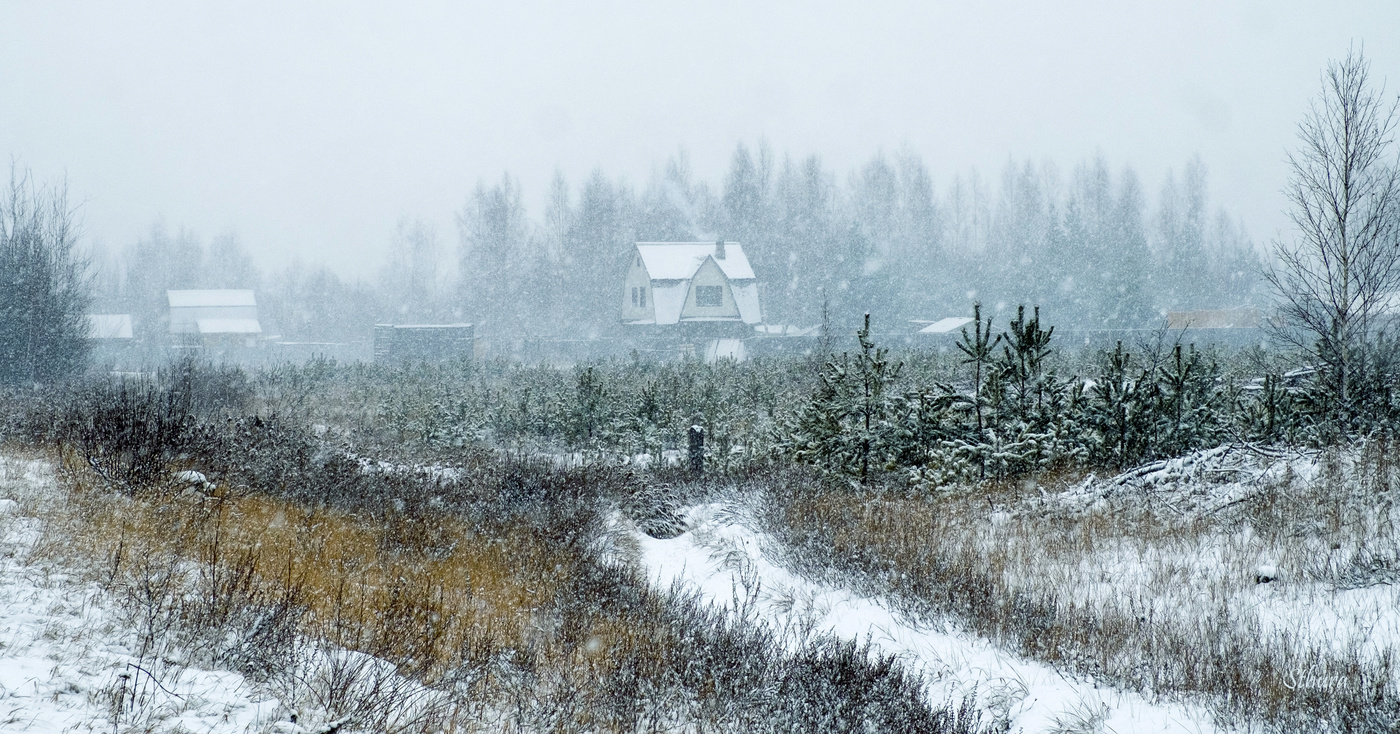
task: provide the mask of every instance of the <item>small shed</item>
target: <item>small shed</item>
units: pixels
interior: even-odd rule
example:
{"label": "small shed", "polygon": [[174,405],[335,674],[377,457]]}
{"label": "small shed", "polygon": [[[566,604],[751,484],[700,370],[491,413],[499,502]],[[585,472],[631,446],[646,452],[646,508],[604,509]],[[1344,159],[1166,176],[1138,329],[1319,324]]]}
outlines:
{"label": "small shed", "polygon": [[262,331],[258,316],[256,300],[252,290],[225,289],[221,290],[168,290],[167,294],[170,310],[169,332],[183,337],[188,341],[205,345],[238,346],[255,346]]}
{"label": "small shed", "polygon": [[474,343],[474,326],[469,323],[448,324],[377,324],[374,328],[374,360],[378,363],[387,363],[420,361],[435,362],[469,358],[473,355]]}

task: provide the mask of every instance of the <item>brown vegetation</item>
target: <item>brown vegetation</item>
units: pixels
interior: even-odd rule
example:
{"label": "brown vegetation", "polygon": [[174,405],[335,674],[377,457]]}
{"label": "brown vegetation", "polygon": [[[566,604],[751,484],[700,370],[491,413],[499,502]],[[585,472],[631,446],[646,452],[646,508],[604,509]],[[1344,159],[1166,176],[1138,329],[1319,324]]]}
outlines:
{"label": "brown vegetation", "polygon": [[[1400,722],[1400,695],[1390,654],[1368,646],[1369,625],[1386,624],[1388,596],[1354,610],[1336,596],[1358,586],[1391,584],[1395,528],[1388,507],[1396,490],[1394,445],[1378,439],[1352,454],[1323,457],[1316,481],[1305,481],[1288,472],[1255,482],[1242,499],[1213,510],[1181,506],[1171,487],[1124,488],[1100,501],[1074,504],[1056,500],[1071,482],[971,486],[935,494],[833,492],[795,476],[788,477],[770,516],[771,528],[789,544],[792,561],[808,571],[895,601],[917,616],[952,619],[965,628],[1065,670],[1153,695],[1186,696],[1211,703],[1226,722],[1251,720],[1345,730],[1365,729]],[[1310,633],[1308,619],[1279,621],[1270,610],[1289,611],[1290,605],[1340,614],[1341,626]],[[1256,569],[1262,558],[1288,568],[1287,584],[1262,591]],[[1367,568],[1366,580],[1348,581]]]}

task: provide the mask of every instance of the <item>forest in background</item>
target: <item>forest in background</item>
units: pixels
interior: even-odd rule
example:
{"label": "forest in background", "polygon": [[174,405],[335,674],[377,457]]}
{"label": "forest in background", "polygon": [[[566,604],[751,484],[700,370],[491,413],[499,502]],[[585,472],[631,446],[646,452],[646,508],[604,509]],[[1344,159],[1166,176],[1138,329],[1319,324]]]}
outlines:
{"label": "forest in background", "polygon": [[741,241],[760,281],[766,322],[810,326],[822,322],[824,308],[834,326],[855,328],[867,310],[883,325],[966,314],[975,299],[997,313],[1021,303],[1039,304],[1047,319],[1066,328],[1135,328],[1159,325],[1166,310],[1233,307],[1261,303],[1260,256],[1242,223],[1209,199],[1206,167],[1198,157],[1166,175],[1152,200],[1148,186],[1129,165],[1115,169],[1100,155],[1064,171],[1052,161],[1009,161],[993,182],[973,171],[936,188],[933,174],[916,152],[879,153],[844,177],[815,154],[801,159],[760,145],[738,144],[722,182],[698,180],[684,152],[663,162],[644,188],[597,170],[580,183],[554,177],[542,213],[527,210],[520,181],[508,173],[493,182],[480,182],[456,214],[457,243],[420,218],[403,217],[375,278],[348,281],[329,264],[296,262],[280,270],[262,270],[232,232],[206,241],[197,233],[156,223],[146,237],[96,259],[96,311],[133,313],[138,336],[157,343],[165,338],[165,290],[183,288],[251,288],[257,291],[265,332],[293,340],[347,342],[367,339],[373,323],[469,321],[488,339],[507,337],[573,338],[606,336],[617,332],[616,287],[633,241]]}

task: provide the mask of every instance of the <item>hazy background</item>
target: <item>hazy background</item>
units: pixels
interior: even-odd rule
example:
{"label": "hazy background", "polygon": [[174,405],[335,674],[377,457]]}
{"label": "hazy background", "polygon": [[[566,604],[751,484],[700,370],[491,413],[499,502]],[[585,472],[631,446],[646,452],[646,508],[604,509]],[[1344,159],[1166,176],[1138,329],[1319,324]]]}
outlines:
{"label": "hazy background", "polygon": [[0,42],[0,149],[45,178],[66,175],[89,239],[116,250],[148,233],[156,220],[209,237],[232,232],[265,267],[279,267],[295,254],[354,278],[378,269],[401,216],[422,217],[451,244],[454,216],[479,180],[495,181],[506,169],[520,179],[528,208],[538,213],[555,170],[578,182],[597,166],[643,185],[659,162],[683,147],[699,179],[720,180],[736,143],[765,139],[778,151],[820,154],[836,172],[849,172],[876,152],[909,146],[927,160],[936,185],[974,166],[993,177],[1010,158],[1053,159],[1065,167],[1096,153],[1136,168],[1149,190],[1196,152],[1209,168],[1211,198],[1241,218],[1261,244],[1281,228],[1282,158],[1325,62],[1361,42],[1378,75],[1400,82],[1400,2],[1135,3],[686,3],[412,3],[373,7],[357,3],[5,3]]}

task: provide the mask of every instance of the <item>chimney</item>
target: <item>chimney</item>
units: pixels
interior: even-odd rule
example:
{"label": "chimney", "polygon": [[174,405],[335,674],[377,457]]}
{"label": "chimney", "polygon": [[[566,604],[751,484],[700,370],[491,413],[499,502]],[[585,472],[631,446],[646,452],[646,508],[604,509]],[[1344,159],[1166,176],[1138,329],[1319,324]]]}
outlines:
{"label": "chimney", "polygon": [[714,255],[715,259],[720,260],[725,260],[725,241],[721,239],[716,241]]}

